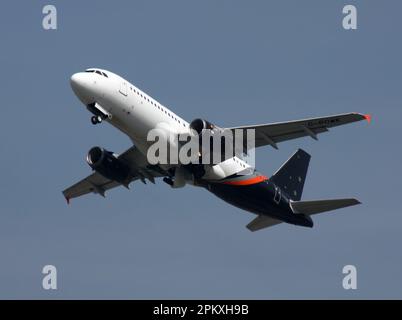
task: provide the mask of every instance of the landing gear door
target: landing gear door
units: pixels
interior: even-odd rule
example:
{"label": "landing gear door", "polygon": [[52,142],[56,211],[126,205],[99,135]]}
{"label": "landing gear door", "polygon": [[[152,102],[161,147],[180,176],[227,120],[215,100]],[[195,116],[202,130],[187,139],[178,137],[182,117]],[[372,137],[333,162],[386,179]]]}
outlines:
{"label": "landing gear door", "polygon": [[119,91],[122,95],[127,96],[127,82],[123,81],[122,80]]}

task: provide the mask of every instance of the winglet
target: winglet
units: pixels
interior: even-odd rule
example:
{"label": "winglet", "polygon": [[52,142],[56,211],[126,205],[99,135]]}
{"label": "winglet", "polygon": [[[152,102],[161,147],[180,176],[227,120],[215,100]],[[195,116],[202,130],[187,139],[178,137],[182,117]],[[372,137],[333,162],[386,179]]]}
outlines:
{"label": "winglet", "polygon": [[70,198],[66,196],[65,197],[66,200],[68,205],[70,204]]}
{"label": "winglet", "polygon": [[367,114],[363,115],[365,119],[366,119],[368,123],[371,123],[372,116],[370,114]]}
{"label": "winglet", "polygon": [[364,120],[363,119],[367,121],[369,123],[370,123],[372,118],[371,114],[364,114],[356,112],[353,112],[353,114],[357,115],[362,118],[358,119],[360,120]]}

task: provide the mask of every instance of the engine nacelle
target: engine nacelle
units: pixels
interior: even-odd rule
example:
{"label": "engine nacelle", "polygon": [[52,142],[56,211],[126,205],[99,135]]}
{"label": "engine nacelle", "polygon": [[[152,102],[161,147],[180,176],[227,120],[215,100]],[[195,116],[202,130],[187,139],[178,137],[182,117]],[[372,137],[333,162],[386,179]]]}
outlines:
{"label": "engine nacelle", "polygon": [[99,147],[93,147],[88,152],[86,160],[90,167],[105,177],[112,180],[123,183],[128,179],[130,174],[130,170],[128,166],[116,157],[112,152],[108,151],[103,148]]}
{"label": "engine nacelle", "polygon": [[[214,164],[215,164],[225,160],[228,158],[233,157],[233,139],[232,132],[219,127],[206,120],[198,118],[194,120],[190,123],[190,129],[195,130],[193,131],[199,138],[199,142],[200,150],[203,155],[209,154],[210,155],[216,155],[217,159],[213,156]],[[205,150],[203,148],[208,145],[209,143],[209,149]],[[226,149],[229,152],[226,155]],[[206,139],[205,143],[202,142]]]}
{"label": "engine nacelle", "polygon": [[190,128],[194,130],[198,135],[202,135],[204,129],[205,130],[214,130],[221,131],[221,129],[210,122],[206,120],[198,118],[197,118],[190,123]]}

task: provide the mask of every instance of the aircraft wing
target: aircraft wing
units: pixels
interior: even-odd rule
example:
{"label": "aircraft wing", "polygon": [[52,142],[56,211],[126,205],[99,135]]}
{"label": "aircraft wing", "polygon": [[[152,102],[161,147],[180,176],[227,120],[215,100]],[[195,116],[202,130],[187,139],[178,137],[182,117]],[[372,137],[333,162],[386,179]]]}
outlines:
{"label": "aircraft wing", "polygon": [[[151,166],[144,155],[134,146],[133,146],[120,155],[119,154],[118,159],[124,161],[129,166],[131,177],[126,186],[132,182],[139,179],[146,184],[146,179],[154,183],[155,178],[167,175],[159,166]],[[109,179],[96,172],[95,172],[64,190],[63,193],[68,203],[72,199],[90,193],[96,193],[105,196],[105,192],[108,190],[121,185],[121,183]]]}
{"label": "aircraft wing", "polygon": [[[255,129],[255,148],[262,146],[269,145],[278,150],[277,143],[302,137],[309,136],[317,140],[317,135],[326,131],[330,128],[343,125],[354,122],[364,120],[370,121],[372,116],[355,113],[345,113],[347,114],[342,114],[324,117],[314,118],[285,122],[237,127],[227,128],[233,131],[237,129]],[[246,146],[246,137],[244,134],[244,146]]]}

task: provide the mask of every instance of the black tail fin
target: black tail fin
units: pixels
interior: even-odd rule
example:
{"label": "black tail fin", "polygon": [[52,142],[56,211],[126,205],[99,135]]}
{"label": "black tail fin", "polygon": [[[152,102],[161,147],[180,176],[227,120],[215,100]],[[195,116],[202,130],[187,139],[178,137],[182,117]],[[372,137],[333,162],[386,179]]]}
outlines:
{"label": "black tail fin", "polygon": [[272,176],[270,180],[274,183],[290,196],[291,199],[297,201],[301,199],[303,189],[311,156],[302,149],[298,149],[292,157],[284,163],[276,173]]}

